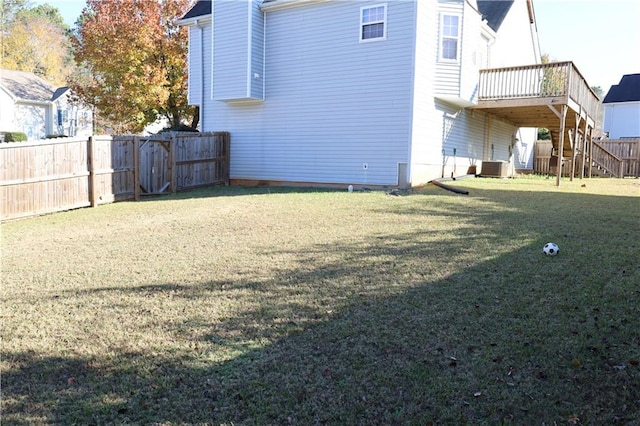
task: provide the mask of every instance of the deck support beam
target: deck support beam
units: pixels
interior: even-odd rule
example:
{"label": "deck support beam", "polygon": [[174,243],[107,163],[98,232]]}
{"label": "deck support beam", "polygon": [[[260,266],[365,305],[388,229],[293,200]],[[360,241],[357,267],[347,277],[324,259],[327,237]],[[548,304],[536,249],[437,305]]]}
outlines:
{"label": "deck support beam", "polygon": [[587,158],[586,153],[588,147],[587,145],[587,141],[590,140],[590,135],[591,131],[588,123],[588,119],[584,119],[584,125],[582,145],[582,155],[581,168],[580,179],[583,179],[585,175],[585,163]]}
{"label": "deck support beam", "polygon": [[[558,162],[557,169],[556,186],[560,186],[562,171],[563,149],[565,133],[566,119],[568,108],[567,104],[563,104],[561,108],[560,117],[560,125],[558,145]],[[556,112],[555,108],[549,107]]]}
{"label": "deck support beam", "polygon": [[572,148],[571,172],[570,177],[570,181],[574,181],[573,180],[575,173],[577,154],[577,150],[584,138],[584,135],[581,136],[579,131],[580,123],[583,118],[582,110],[582,106],[580,106],[579,111],[575,113],[575,128],[573,129]]}

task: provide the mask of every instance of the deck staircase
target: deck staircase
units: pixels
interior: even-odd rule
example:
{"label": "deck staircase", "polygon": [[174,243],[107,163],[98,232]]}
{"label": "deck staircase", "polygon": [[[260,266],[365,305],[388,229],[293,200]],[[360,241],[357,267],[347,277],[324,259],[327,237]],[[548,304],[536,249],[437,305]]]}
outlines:
{"label": "deck staircase", "polygon": [[591,165],[591,171],[592,175],[607,177],[623,177],[623,160],[619,158],[608,150],[601,144],[596,141],[593,141],[592,146],[592,152],[590,157]]}
{"label": "deck staircase", "polygon": [[[589,165],[591,168],[591,174],[596,176],[607,177],[623,177],[623,160],[619,158],[596,141],[592,142],[590,156],[588,149],[586,153],[584,166],[586,176],[589,172]],[[565,167],[569,167],[571,158],[575,148],[576,154],[576,174],[580,175],[580,165],[582,162],[583,153],[580,146],[574,147],[573,137],[568,130],[564,137],[563,150],[562,154],[564,161]],[[551,138],[554,147],[556,146],[560,135],[559,129],[550,130]],[[558,153],[554,151],[555,161],[553,156],[552,158],[553,167],[557,166],[557,157]],[[568,175],[570,171],[566,168],[562,173]]]}

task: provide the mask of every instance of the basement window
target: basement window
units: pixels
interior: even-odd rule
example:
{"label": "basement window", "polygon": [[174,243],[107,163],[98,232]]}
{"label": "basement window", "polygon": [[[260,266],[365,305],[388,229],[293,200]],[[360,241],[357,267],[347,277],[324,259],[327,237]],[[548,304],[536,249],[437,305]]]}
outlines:
{"label": "basement window", "polygon": [[377,41],[386,39],[386,32],[387,4],[382,4],[368,7],[362,7],[360,15],[360,42]]}

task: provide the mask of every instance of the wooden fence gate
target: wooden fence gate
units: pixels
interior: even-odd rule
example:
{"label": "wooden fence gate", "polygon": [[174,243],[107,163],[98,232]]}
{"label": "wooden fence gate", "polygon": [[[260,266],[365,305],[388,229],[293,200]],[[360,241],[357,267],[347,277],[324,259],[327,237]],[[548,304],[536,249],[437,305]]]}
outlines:
{"label": "wooden fence gate", "polygon": [[172,174],[172,169],[173,165],[172,156],[173,145],[171,140],[152,138],[141,139],[138,145],[139,177],[139,181],[140,195],[153,195],[165,193],[168,190],[175,191],[177,185],[173,185],[175,178]]}
{"label": "wooden fence gate", "polygon": [[148,137],[128,136],[95,136],[88,139],[68,138],[16,143],[0,143],[0,220],[12,219],[132,199],[138,200],[143,195],[170,193],[200,187],[229,183],[229,163],[230,135],[226,132],[192,133],[183,132]]}

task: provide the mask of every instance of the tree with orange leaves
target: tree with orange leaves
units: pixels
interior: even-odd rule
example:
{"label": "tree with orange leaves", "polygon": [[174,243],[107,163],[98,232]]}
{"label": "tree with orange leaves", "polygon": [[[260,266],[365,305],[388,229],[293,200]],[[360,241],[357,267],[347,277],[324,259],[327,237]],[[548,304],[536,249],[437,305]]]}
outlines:
{"label": "tree with orange leaves", "polygon": [[188,106],[186,95],[187,89],[187,53],[188,37],[184,29],[178,27],[176,21],[192,6],[193,0],[87,0],[87,4],[78,22],[77,31],[73,39],[76,63],[85,71],[72,86],[83,101],[96,106],[101,115],[116,125],[116,131],[138,133],[147,125],[162,117],[166,117],[173,128],[183,125],[186,119],[195,128],[198,114],[195,108]]}

